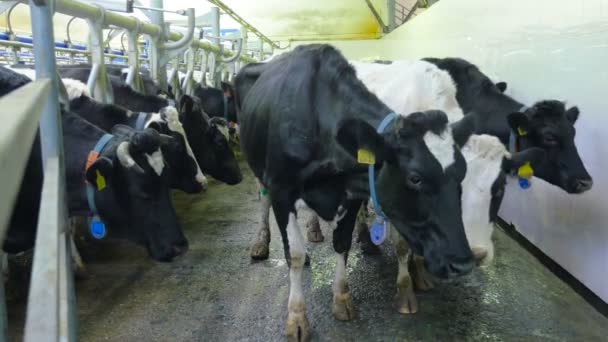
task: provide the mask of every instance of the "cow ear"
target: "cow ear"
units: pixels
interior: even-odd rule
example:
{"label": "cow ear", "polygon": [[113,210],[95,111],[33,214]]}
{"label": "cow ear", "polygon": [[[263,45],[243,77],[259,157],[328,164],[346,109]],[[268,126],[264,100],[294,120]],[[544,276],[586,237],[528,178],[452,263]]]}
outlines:
{"label": "cow ear", "polygon": [[520,152],[512,153],[510,158],[504,158],[502,164],[502,168],[504,172],[509,173],[517,169],[529,161],[532,165],[536,165],[544,160],[546,155],[544,150],[540,148],[535,147],[533,148],[529,148]]}
{"label": "cow ear", "polygon": [[179,100],[178,103],[178,111],[181,113],[189,113],[193,111],[194,103],[193,98],[188,95],[182,95]]}
{"label": "cow ear", "polygon": [[578,107],[574,106],[575,107],[572,107],[566,111],[566,117],[573,125],[577,120],[578,118],[580,113]]}
{"label": "cow ear", "polygon": [[520,135],[525,134],[529,129],[530,123],[528,117],[523,113],[519,112],[515,112],[507,115],[507,120],[512,130]]}
{"label": "cow ear", "polygon": [[385,141],[382,135],[378,134],[372,126],[362,120],[354,119],[347,119],[339,122],[336,138],[338,142],[350,155],[361,163],[370,163],[366,161],[374,160],[375,163],[380,163],[386,160],[389,162],[395,161],[394,152]]}
{"label": "cow ear", "polygon": [[221,84],[222,91],[223,91],[225,95],[230,97],[233,96],[232,86],[229,83],[223,82]]}
{"label": "cow ear", "polygon": [[106,157],[100,157],[87,168],[85,172],[85,176],[88,183],[93,184],[99,191],[103,190],[106,186],[113,172],[113,164],[111,160]]}
{"label": "cow ear", "polygon": [[467,142],[470,136],[474,133],[475,129],[475,118],[473,114],[467,114],[460,120],[451,124],[453,138],[455,143],[460,147],[464,146]]}
{"label": "cow ear", "polygon": [[506,91],[507,87],[507,83],[505,82],[498,82],[497,81],[496,86],[502,94],[503,93]]}

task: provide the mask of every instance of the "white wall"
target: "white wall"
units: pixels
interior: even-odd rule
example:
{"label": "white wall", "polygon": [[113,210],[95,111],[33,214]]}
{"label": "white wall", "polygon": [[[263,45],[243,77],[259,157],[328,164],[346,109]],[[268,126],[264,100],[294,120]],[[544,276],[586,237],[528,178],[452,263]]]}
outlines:
{"label": "white wall", "polygon": [[567,100],[568,104],[579,106],[582,114],[576,125],[578,133],[576,140],[581,156],[595,182],[594,189],[582,195],[568,195],[538,179],[534,179],[532,188],[526,191],[519,189],[513,180],[509,186],[500,214],[507,221],[513,222],[521,233],[603,299],[608,302],[608,23],[608,0],[442,0],[408,23],[380,40],[373,49],[363,46],[353,54],[351,45],[343,52],[350,58],[382,56],[389,59],[455,56],[463,57],[475,63],[488,75],[508,81],[510,94],[528,105],[539,99],[553,98]]}
{"label": "white wall", "polygon": [[581,117],[577,124],[578,135],[576,141],[582,158],[595,182],[594,189],[583,195],[571,196],[535,178],[532,189],[524,191],[511,182],[500,213],[503,218],[514,223],[520,232],[607,302],[608,295],[608,178],[605,171],[608,167],[608,69],[608,1],[602,0],[510,0],[442,0],[430,10],[396,32],[384,38],[387,57],[394,58],[433,56],[462,56],[474,62],[490,75],[508,81],[511,95],[529,105],[541,98],[554,98],[567,100],[569,104],[577,104],[581,110]]}

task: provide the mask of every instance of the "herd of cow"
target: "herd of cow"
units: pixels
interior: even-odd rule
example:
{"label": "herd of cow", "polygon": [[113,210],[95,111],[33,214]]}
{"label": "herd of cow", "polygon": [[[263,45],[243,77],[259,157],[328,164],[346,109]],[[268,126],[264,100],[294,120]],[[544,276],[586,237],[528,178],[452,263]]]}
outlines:
{"label": "herd of cow", "polygon": [[[385,239],[393,242],[398,260],[396,307],[400,313],[416,313],[417,305],[413,289],[431,289],[434,278],[450,278],[468,273],[477,264],[487,265],[495,255],[491,237],[508,178],[524,165],[536,176],[570,193],[581,193],[591,189],[593,183],[579,156],[574,141],[579,109],[556,100],[543,100],[527,106],[504,94],[506,82],[494,83],[474,65],[460,58],[432,58],[384,63],[350,63],[331,45],[300,46],[269,61],[246,65],[236,76],[233,85],[223,84],[221,90],[199,85],[192,96],[184,95],[172,103],[171,94],[163,94],[149,78],[144,78],[146,94],[138,93],[125,84],[120,67],[107,67],[116,99],[113,105],[99,103],[91,98],[85,85],[90,65],[58,67],[69,96],[69,106],[61,106],[69,215],[86,216],[102,222],[102,230],[90,228],[93,236],[125,238],[146,247],[151,257],[166,262],[185,252],[188,246],[170,198],[170,188],[198,194],[207,187],[206,174],[228,184],[237,184],[243,178],[228,139],[238,133],[243,154],[261,187],[261,223],[251,250],[252,259],[268,258],[270,237],[269,212],[271,206],[282,238],[290,279],[286,333],[289,340],[309,340],[310,334],[302,285],[302,270],[307,259],[305,243],[297,221],[298,209],[308,208],[315,211],[307,225],[308,241],[323,241],[318,218],[333,225],[333,246],[337,256],[332,309],[335,319],[350,320],[355,313],[346,275],[347,260],[356,225],[361,246],[370,253]],[[40,137],[35,138],[4,246],[6,252],[15,253],[32,248],[43,177],[40,150]],[[27,69],[0,69],[1,96],[30,81]],[[370,232],[367,226],[369,212],[375,213]]]}

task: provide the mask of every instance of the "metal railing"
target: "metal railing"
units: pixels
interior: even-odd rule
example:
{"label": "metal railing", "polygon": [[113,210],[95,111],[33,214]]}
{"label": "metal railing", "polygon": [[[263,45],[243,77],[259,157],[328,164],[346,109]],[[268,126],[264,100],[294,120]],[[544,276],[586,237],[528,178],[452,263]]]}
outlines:
{"label": "metal railing", "polygon": [[[0,108],[9,108],[11,113],[0,128],[0,191],[3,195],[0,207],[0,242],[4,238],[12,209],[37,128],[39,128],[44,175],[28,300],[24,338],[25,342],[52,341],[75,341],[77,337],[77,327],[74,284],[71,256],[71,237],[68,229],[62,135],[59,104],[60,84],[56,68],[57,53],[75,54],[92,57],[94,67],[88,84],[98,100],[112,101],[111,88],[102,81],[107,76],[103,67],[106,58],[121,58],[129,62],[130,72],[127,81],[137,88],[138,62],[149,61],[151,68],[160,64],[151,62],[167,59],[169,49],[188,48],[183,65],[179,57],[173,59],[171,64],[177,69],[184,65],[187,72],[185,91],[191,94],[198,60],[202,74],[199,80],[205,81],[207,73],[216,81],[228,78],[226,60],[234,64],[234,73],[239,65],[256,60],[239,53],[230,52],[208,42],[196,40],[184,43],[182,34],[171,32],[164,34],[160,26],[140,22],[134,18],[108,12],[97,6],[71,0],[19,0],[29,4],[34,45],[10,40],[0,40],[0,45],[12,48],[26,48],[33,51],[37,80],[20,88],[0,99]],[[96,35],[99,44],[92,44],[87,51],[54,46],[53,17],[55,11],[89,20],[91,35]],[[130,41],[128,53],[124,55],[104,54],[100,31],[109,25],[126,30]],[[3,281],[0,285],[0,341],[7,340],[6,312],[4,298]],[[150,43],[149,58],[140,58],[137,41],[139,34],[148,35]],[[178,43],[168,43],[168,49],[155,49],[153,45],[164,46],[164,39]]]}

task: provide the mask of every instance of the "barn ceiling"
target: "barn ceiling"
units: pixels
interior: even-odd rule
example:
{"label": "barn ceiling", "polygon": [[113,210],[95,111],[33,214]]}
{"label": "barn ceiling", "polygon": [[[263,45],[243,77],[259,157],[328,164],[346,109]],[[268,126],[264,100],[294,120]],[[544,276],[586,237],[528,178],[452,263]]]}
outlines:
{"label": "barn ceiling", "polygon": [[[381,20],[387,22],[386,0],[254,0],[222,0],[226,5],[230,7],[243,18],[271,39],[279,41],[296,40],[370,39],[377,38],[382,34],[382,28],[367,3],[372,4]],[[205,15],[213,5],[203,0],[194,1],[190,0],[164,0],[165,9],[173,10],[194,7],[198,16]],[[26,5],[19,5],[12,14],[12,23],[15,31],[23,33],[30,32],[29,11]],[[84,20],[76,20],[73,24],[71,32],[72,40],[86,42],[88,29]],[[55,17],[56,28],[55,33],[58,40],[66,38],[65,28],[69,17],[57,13]],[[222,15],[221,22],[221,28],[238,28],[241,26],[227,15]],[[411,7],[417,0],[395,0],[407,7]],[[174,14],[166,14],[165,19],[170,21],[184,18]],[[6,12],[0,16],[0,26],[6,27]],[[149,6],[149,0],[140,0],[141,5]],[[145,19],[142,13],[135,13],[138,17]]]}

